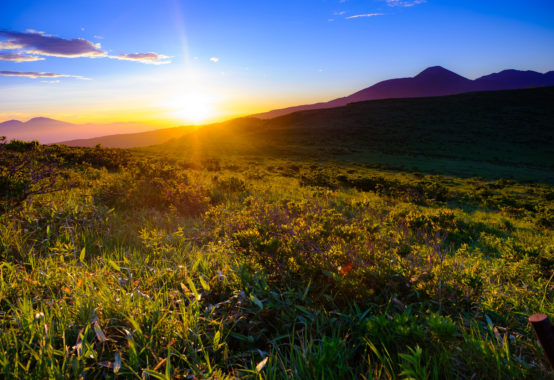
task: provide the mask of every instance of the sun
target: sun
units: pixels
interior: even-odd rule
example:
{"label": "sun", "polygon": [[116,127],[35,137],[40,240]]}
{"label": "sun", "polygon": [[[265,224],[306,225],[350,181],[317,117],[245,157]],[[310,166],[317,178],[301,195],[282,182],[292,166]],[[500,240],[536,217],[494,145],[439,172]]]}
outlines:
{"label": "sun", "polygon": [[209,121],[217,117],[216,102],[215,97],[203,92],[196,91],[194,92],[185,92],[176,94],[164,104],[172,118],[181,122],[197,124]]}

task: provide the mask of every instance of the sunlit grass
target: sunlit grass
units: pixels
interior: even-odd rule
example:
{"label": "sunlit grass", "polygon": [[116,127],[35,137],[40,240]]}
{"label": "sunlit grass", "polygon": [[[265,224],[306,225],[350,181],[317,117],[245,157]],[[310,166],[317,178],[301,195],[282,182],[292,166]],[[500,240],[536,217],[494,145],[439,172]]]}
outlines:
{"label": "sunlit grass", "polygon": [[339,164],[335,165],[273,159],[257,160],[236,156],[195,163],[150,155],[140,158],[116,150],[51,148],[20,153],[45,160],[49,153],[65,159],[56,165],[56,191],[30,196],[16,203],[16,187],[4,194],[0,233],[0,375],[9,378],[101,377],[154,378],[295,378],[549,378],[545,362],[526,321],[529,314],[540,311],[554,315],[554,289],[550,281],[554,260],[552,219],[544,209],[552,206],[551,186],[419,175]]}

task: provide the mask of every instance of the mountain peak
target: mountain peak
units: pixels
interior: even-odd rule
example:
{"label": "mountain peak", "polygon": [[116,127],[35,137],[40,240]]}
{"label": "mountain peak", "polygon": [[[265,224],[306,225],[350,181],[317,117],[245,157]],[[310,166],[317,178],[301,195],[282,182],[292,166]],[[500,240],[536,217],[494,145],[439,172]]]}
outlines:
{"label": "mountain peak", "polygon": [[74,124],[63,121],[53,119],[45,117],[36,117],[29,120],[25,123],[24,124],[28,127],[32,126],[35,127],[69,127],[74,125]]}
{"label": "mountain peak", "polygon": [[24,123],[18,120],[13,119],[11,120],[10,120],[0,123],[0,127],[17,127],[23,124]]}
{"label": "mountain peak", "polygon": [[427,68],[419,73],[414,78],[436,79],[443,78],[463,78],[463,77],[441,66],[433,66]]}
{"label": "mountain peak", "polygon": [[42,117],[36,117],[29,120],[27,121],[30,122],[59,122],[58,120],[50,119],[52,118]]}

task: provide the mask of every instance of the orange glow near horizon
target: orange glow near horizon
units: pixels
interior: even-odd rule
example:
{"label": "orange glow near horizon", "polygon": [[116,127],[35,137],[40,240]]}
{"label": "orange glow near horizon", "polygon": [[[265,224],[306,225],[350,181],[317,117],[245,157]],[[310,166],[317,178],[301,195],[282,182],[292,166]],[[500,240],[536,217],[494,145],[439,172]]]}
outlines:
{"label": "orange glow near horizon", "polygon": [[186,125],[199,125],[225,121],[236,118],[294,105],[307,103],[306,99],[295,100],[294,98],[269,100],[270,99],[260,99],[250,102],[243,98],[236,99],[203,91],[188,91],[174,93],[159,101],[160,97],[154,96],[150,102],[144,101],[137,104],[130,105],[125,102],[113,102],[111,106],[68,107],[61,112],[54,112],[50,109],[37,109],[33,113],[25,112],[18,112],[0,113],[0,122],[15,119],[23,122],[36,117],[46,117],[76,124],[85,124],[140,123],[150,125],[152,129],[172,127]]}

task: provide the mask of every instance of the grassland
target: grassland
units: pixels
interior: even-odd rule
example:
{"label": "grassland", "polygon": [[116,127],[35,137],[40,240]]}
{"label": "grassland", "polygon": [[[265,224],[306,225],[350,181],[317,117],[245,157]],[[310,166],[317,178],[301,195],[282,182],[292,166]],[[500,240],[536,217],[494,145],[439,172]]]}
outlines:
{"label": "grassland", "polygon": [[[552,163],[523,162],[544,175],[534,183],[502,178],[452,175],[451,166],[437,174],[366,162],[372,152],[332,155],[325,146],[294,150],[289,143],[274,144],[272,149],[244,146],[246,139],[233,140],[236,130],[219,140],[200,134],[156,148],[132,151],[101,148],[75,148],[16,142],[0,144],[0,378],[180,378],[343,379],[352,378],[453,379],[553,378],[526,318],[537,311],[554,316],[554,188],[548,182]],[[365,154],[366,159],[355,159],[355,154]]]}

